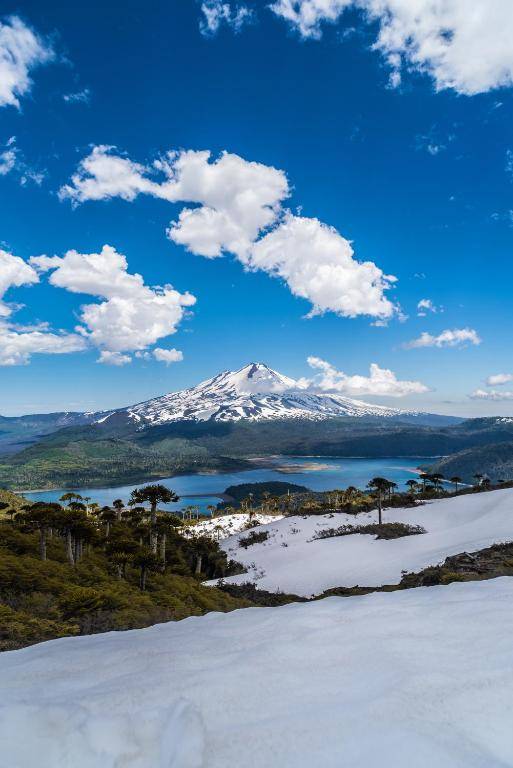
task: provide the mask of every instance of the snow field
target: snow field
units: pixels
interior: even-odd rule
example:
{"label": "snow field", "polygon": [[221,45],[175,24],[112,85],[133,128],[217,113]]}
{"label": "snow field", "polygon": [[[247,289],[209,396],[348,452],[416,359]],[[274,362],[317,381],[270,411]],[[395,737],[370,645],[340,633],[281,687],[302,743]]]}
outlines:
{"label": "snow field", "polygon": [[372,586],[399,583],[403,571],[416,572],[441,562],[448,556],[479,550],[494,544],[513,540],[513,488],[428,502],[415,508],[386,509],[383,516],[384,522],[400,522],[424,527],[428,533],[391,540],[376,540],[375,536],[361,534],[318,540],[312,538],[322,529],[377,522],[377,512],[355,516],[339,513],[333,515],[288,517],[256,529],[269,531],[268,541],[245,548],[239,547],[239,539],[247,534],[236,534],[224,540],[221,545],[231,559],[237,560],[248,568],[248,573],[226,578],[225,582],[241,584],[252,580],[260,589],[286,592],[308,597],[333,587]]}
{"label": "snow field", "polygon": [[249,768],[389,768],[502,768],[513,765],[513,610],[513,579],[500,579],[348,598],[330,598],[313,603],[239,610],[228,614],[210,614],[140,630],[58,640],[0,655],[2,695],[0,702],[0,768],[222,768],[239,765]]}

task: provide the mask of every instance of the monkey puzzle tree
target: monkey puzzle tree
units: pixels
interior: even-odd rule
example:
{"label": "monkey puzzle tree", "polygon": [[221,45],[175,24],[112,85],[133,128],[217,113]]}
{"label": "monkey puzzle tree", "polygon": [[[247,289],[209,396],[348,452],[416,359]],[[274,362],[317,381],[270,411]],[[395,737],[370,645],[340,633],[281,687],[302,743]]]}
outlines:
{"label": "monkey puzzle tree", "polygon": [[158,570],[160,566],[160,562],[158,557],[150,548],[143,547],[135,554],[134,561],[135,565],[139,566],[140,572],[139,586],[142,592],[146,589],[147,574]]}
{"label": "monkey puzzle tree", "polygon": [[163,569],[165,568],[166,562],[166,551],[168,534],[176,532],[178,528],[182,527],[182,521],[176,515],[165,513],[158,516],[156,524],[156,530],[159,537],[159,554]]}
{"label": "monkey puzzle tree", "polygon": [[108,506],[104,506],[101,511],[100,515],[100,519],[105,525],[105,538],[108,539],[110,534],[110,530],[111,524],[117,520],[117,514],[112,508]]}
{"label": "monkey puzzle tree", "polygon": [[115,567],[118,579],[126,578],[126,569],[128,564],[134,560],[135,555],[139,552],[140,548],[136,541],[124,536],[110,540],[106,548],[106,554],[109,560]]}
{"label": "monkey puzzle tree", "polygon": [[83,526],[89,522],[85,511],[80,509],[72,509],[68,508],[60,508],[56,515],[56,527],[58,527],[65,537],[67,561],[72,565],[75,565],[76,545],[76,539],[80,531],[84,531]]}
{"label": "monkey puzzle tree", "polygon": [[419,485],[417,481],[413,479],[411,479],[406,482],[406,484],[409,488],[411,493],[414,494],[417,489]]}
{"label": "monkey puzzle tree", "polygon": [[431,476],[427,473],[422,473],[418,476],[422,482],[422,490],[424,494],[426,490],[426,484],[429,480],[430,482]]}
{"label": "monkey puzzle tree", "polygon": [[378,524],[381,525],[382,523],[382,508],[384,496],[387,491],[388,491],[390,483],[387,479],[380,477],[374,477],[366,486],[371,489],[375,494],[377,499],[378,513]]}
{"label": "monkey puzzle tree", "polygon": [[458,485],[462,483],[462,479],[458,476],[454,476],[450,478],[450,482],[453,483],[453,484],[455,488],[455,493],[459,492],[458,491]]}
{"label": "monkey puzzle tree", "polygon": [[39,531],[39,549],[40,559],[45,561],[47,556],[47,536],[49,531],[55,524],[57,520],[57,515],[61,508],[59,504],[53,503],[37,502],[32,505],[26,505],[23,509],[22,521],[30,527]]}
{"label": "monkey puzzle tree", "polygon": [[74,501],[81,502],[83,498],[80,494],[71,491],[63,494],[59,499],[59,501],[64,503],[68,505]]}
{"label": "monkey puzzle tree", "polygon": [[155,529],[157,518],[157,507],[159,503],[173,503],[179,501],[179,496],[173,491],[165,486],[158,484],[152,484],[139,489],[134,489],[131,494],[131,501],[135,504],[143,504],[146,502],[150,504],[151,530],[151,550],[155,553],[157,549],[157,533]]}
{"label": "monkey puzzle tree", "polygon": [[122,512],[124,508],[124,502],[120,499],[115,499],[112,504],[112,506],[115,511],[117,520],[120,521],[121,519]]}

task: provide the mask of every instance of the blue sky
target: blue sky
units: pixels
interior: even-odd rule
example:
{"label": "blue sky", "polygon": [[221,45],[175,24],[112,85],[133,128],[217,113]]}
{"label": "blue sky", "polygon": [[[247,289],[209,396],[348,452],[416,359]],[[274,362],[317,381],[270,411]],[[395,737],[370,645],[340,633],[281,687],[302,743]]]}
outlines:
{"label": "blue sky", "polygon": [[[68,409],[98,409],[127,404],[193,384],[220,371],[259,359],[291,377],[309,379],[309,385],[396,406],[470,415],[513,413],[512,385],[485,385],[489,375],[511,374],[513,189],[508,153],[513,147],[511,77],[466,70],[457,53],[448,60],[453,84],[447,85],[446,71],[403,48],[401,82],[394,50],[372,50],[384,22],[352,8],[310,28],[286,10],[301,11],[301,2],[283,4],[273,12],[264,3],[208,4],[220,27],[207,33],[201,3],[191,1],[62,4],[48,0],[3,8],[39,37],[40,50],[27,69],[31,82],[0,107],[1,249],[31,265],[32,280],[6,288],[0,332],[0,412],[6,415]],[[199,170],[208,172],[225,153],[241,162],[196,185],[194,192],[166,188],[201,149],[212,153]],[[165,232],[184,210],[197,211],[202,205],[214,210],[222,234],[181,228],[174,242]],[[61,262],[66,253],[101,254],[106,243],[128,263],[89,282],[90,261]],[[95,158],[122,160],[124,177],[107,193],[97,177],[104,165],[80,166],[96,147],[107,147]],[[253,162],[248,191],[265,198],[264,210],[252,199],[235,211],[227,195]],[[123,348],[123,302],[148,305]],[[247,214],[242,234],[250,240],[233,251],[226,238]],[[147,333],[164,297],[161,333]],[[190,153],[167,158],[169,173],[151,165],[171,151]],[[268,195],[269,182],[289,185],[289,194]],[[338,248],[329,265],[338,282],[326,277],[325,253]],[[358,261],[374,264],[370,289]],[[453,36],[471,34],[455,14]],[[102,307],[88,323],[84,321],[82,306]],[[418,317],[417,304],[424,298],[434,305]],[[501,46],[481,52],[485,67]],[[186,300],[152,287],[170,285]],[[184,359],[169,363],[169,349],[181,352]],[[340,273],[334,264],[339,253],[348,268]],[[382,284],[380,275],[395,275],[397,282]],[[370,364],[378,365],[377,379],[369,379]],[[218,258],[200,252],[219,247]],[[0,38],[0,105],[3,94]],[[136,195],[126,173],[136,175]],[[143,276],[137,286],[126,274]],[[237,18],[242,6],[253,14]],[[500,72],[513,65],[507,55]],[[14,23],[5,15],[3,29]]]}

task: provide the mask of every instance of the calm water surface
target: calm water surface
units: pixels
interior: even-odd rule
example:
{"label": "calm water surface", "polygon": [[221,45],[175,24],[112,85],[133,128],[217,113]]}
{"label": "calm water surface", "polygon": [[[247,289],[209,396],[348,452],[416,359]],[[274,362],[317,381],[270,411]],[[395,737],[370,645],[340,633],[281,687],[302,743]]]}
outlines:
{"label": "calm water surface", "polygon": [[[173,489],[181,498],[177,504],[160,505],[170,510],[177,510],[189,505],[195,505],[205,512],[207,505],[219,503],[219,496],[228,486],[237,484],[270,481],[282,481],[303,485],[312,490],[321,491],[353,485],[362,489],[373,476],[383,476],[404,488],[407,480],[415,476],[417,466],[425,460],[421,458],[389,458],[385,459],[302,457],[279,457],[279,467],[290,467],[291,471],[282,472],[275,468],[262,468],[222,474],[196,474],[171,477],[156,481]],[[144,483],[133,485],[99,488],[89,488],[85,487],[73,489],[84,496],[88,496],[102,506],[109,504],[117,497],[127,502],[134,487],[141,487]],[[62,494],[63,490],[55,490],[23,494],[32,501],[57,501]]]}

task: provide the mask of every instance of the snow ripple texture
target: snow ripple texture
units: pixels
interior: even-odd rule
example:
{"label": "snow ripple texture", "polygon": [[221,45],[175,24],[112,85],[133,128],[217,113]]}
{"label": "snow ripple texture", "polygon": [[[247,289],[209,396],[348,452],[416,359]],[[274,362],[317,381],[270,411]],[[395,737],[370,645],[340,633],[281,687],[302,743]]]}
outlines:
{"label": "snow ripple texture", "polygon": [[434,768],[505,768],[513,765],[513,578],[500,579],[348,598],[330,598],[312,603],[240,610],[227,614],[214,613],[141,630],[58,640],[0,655],[2,690],[0,721],[1,768],[254,768]]}

